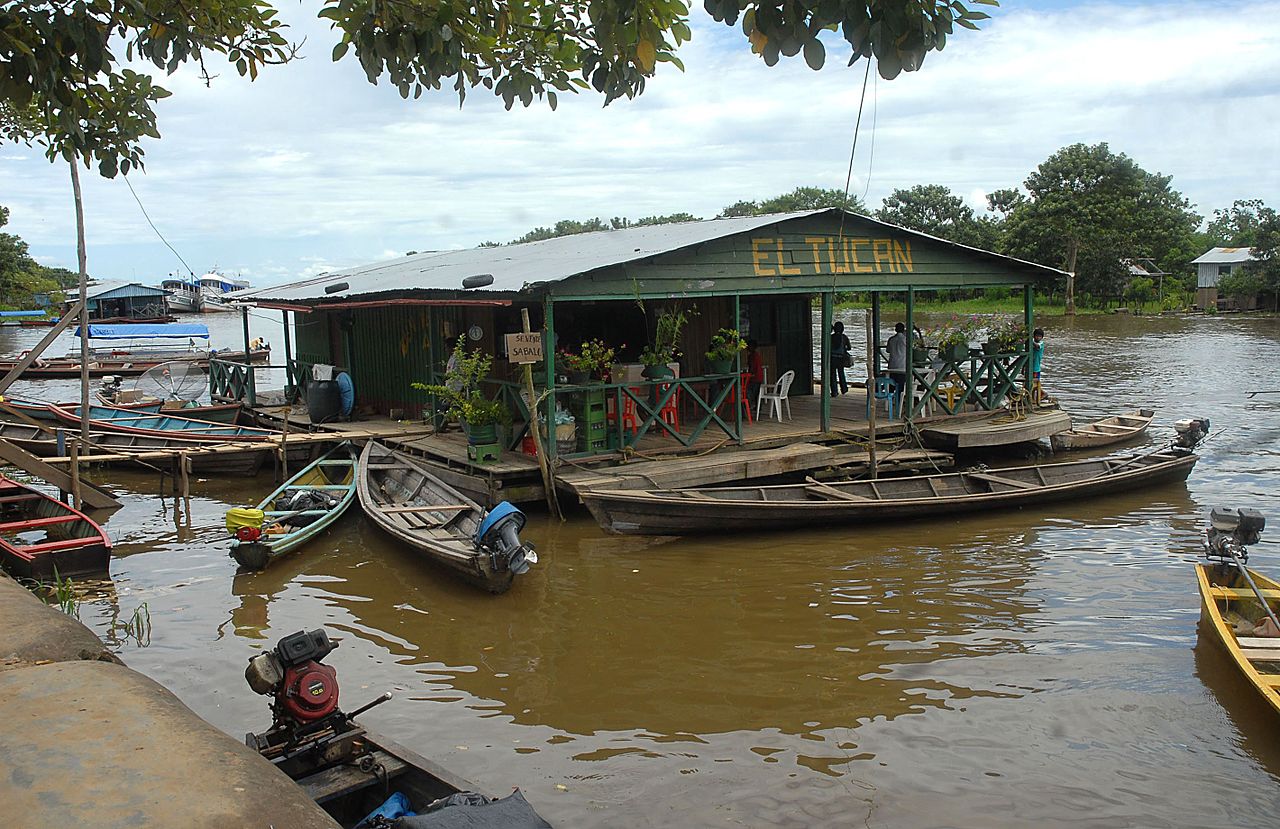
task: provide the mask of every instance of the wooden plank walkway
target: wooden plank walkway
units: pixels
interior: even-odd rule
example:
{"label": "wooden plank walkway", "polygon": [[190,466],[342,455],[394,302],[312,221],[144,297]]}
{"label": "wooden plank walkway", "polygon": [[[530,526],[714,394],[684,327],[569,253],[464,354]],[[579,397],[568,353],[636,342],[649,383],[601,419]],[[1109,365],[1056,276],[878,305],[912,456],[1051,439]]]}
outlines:
{"label": "wooden plank walkway", "polygon": [[921,438],[928,444],[941,449],[952,450],[1000,446],[1023,442],[1034,441],[1071,428],[1070,416],[1061,409],[1036,409],[1022,419],[1016,419],[1004,412],[997,413],[993,416],[956,422],[932,423],[920,429]]}
{"label": "wooden plank walkway", "polygon": [[[703,486],[816,471],[836,467],[843,472],[856,474],[869,467],[869,453],[851,445],[823,445],[811,443],[799,443],[773,448],[724,451],[709,454],[634,462],[623,465],[594,469],[561,467],[557,472],[557,482],[575,493],[588,489],[667,489]],[[914,449],[880,451],[879,465],[882,470],[889,471],[951,467],[953,458],[947,453]]]}

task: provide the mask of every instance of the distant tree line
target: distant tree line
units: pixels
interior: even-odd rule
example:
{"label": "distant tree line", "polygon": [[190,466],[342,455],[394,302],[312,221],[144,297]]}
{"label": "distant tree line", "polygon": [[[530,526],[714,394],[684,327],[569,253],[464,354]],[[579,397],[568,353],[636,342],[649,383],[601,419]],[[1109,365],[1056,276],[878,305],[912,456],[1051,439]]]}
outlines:
{"label": "distant tree line", "polygon": [[[1049,288],[1049,300],[1100,307],[1126,301],[1141,306],[1159,297],[1168,308],[1188,305],[1196,283],[1191,261],[1214,246],[1251,247],[1256,261],[1221,280],[1220,294],[1240,296],[1263,294],[1275,303],[1280,295],[1280,223],[1276,211],[1259,200],[1237,200],[1231,207],[1215,210],[1207,225],[1185,197],[1172,187],[1172,178],[1142,169],[1134,160],[1103,143],[1064,146],[1039,165],[1019,187],[996,189],[987,194],[986,212],[979,213],[945,186],[932,184],[896,189],[872,212],[856,197],[837,189],[802,187],[770,199],[736,202],[719,211],[718,218],[840,207],[957,243],[989,250],[1068,271],[1075,276]],[[511,243],[536,241],[572,234],[700,219],[686,212],[631,221],[623,218],[558,221],[553,227],[537,227]],[[1130,272],[1129,261],[1146,259],[1169,276],[1159,287],[1149,278]]]}
{"label": "distant tree line", "polygon": [[[39,264],[30,256],[28,244],[16,235],[0,232],[0,305],[7,309],[24,309],[33,307],[33,295],[40,293],[52,293],[77,285],[78,275],[64,268],[51,268]],[[9,209],[0,205],[0,229],[8,223]]]}

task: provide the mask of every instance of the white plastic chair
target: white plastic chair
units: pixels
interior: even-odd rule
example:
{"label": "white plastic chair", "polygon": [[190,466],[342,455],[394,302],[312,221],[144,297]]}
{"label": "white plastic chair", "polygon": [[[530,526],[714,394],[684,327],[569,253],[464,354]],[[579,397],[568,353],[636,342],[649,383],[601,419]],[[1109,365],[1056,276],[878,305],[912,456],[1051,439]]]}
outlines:
{"label": "white plastic chair", "polygon": [[779,377],[778,383],[770,384],[762,384],[758,393],[757,402],[757,420],[762,419],[764,415],[762,404],[770,401],[773,405],[775,418],[782,423],[782,409],[785,404],[787,420],[792,419],[788,396],[790,387],[795,377],[795,370],[789,370]]}
{"label": "white plastic chair", "polygon": [[929,369],[924,372],[923,378],[912,375],[914,388],[912,405],[923,403],[920,408],[920,413],[926,416],[932,415],[932,400],[927,393],[929,386],[933,384],[935,377],[934,369]]}

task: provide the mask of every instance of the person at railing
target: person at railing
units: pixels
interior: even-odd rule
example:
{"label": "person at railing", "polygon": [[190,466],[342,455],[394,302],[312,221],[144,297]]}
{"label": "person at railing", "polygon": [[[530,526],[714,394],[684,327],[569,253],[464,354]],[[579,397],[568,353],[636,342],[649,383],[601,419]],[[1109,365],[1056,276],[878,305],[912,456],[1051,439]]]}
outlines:
{"label": "person at railing", "polygon": [[893,381],[898,397],[899,411],[901,404],[901,397],[907,386],[907,365],[908,339],[905,333],[906,328],[904,323],[899,322],[895,326],[895,333],[887,340],[888,362],[888,374]]}
{"label": "person at railing", "polygon": [[830,384],[831,396],[838,396],[848,392],[848,383],[844,371],[851,363],[851,344],[849,338],[845,335],[843,322],[836,321],[833,325],[830,337]]}

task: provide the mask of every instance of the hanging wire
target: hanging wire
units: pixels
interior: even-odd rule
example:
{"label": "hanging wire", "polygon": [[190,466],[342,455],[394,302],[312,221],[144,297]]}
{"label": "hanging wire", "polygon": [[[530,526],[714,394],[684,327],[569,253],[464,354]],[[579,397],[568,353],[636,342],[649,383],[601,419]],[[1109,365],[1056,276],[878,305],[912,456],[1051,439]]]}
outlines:
{"label": "hanging wire", "polygon": [[872,86],[873,96],[873,118],[870,136],[871,143],[866,178],[866,186],[861,198],[864,204],[870,187],[872,171],[874,159],[876,128],[878,120],[878,73]]}
{"label": "hanging wire", "polygon": [[195,276],[193,271],[181,256],[165,238],[152,221],[126,174],[123,178],[146,220],[156,234],[166,246],[170,249],[183,265],[191,276]]}
{"label": "hanging wire", "polygon": [[[868,56],[856,120],[852,138],[850,155],[843,195],[843,201],[846,205],[848,197],[851,181],[858,136],[870,73],[872,58]],[[843,249],[843,232],[847,210],[842,204],[841,215],[837,240],[838,245]],[[832,290],[834,291],[836,284],[837,268],[833,266],[832,271]]]}

